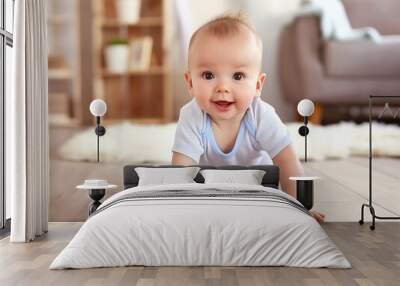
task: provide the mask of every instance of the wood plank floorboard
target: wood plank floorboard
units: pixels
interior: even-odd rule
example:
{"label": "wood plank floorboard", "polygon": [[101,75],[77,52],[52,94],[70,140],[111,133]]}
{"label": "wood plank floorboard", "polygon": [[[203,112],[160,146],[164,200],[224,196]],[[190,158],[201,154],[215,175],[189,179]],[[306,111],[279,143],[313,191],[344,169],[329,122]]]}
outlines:
{"label": "wood plank floorboard", "polygon": [[[374,171],[378,171],[387,175],[400,179],[399,163],[400,159],[400,158],[375,157],[372,161],[373,169]],[[368,160],[365,159],[367,158],[361,157],[352,157],[349,161],[363,166],[367,168],[368,168],[369,164]]]}
{"label": "wood plank floorboard", "polygon": [[[123,166],[127,163],[94,163],[62,160],[57,152],[59,147],[69,138],[81,130],[74,128],[50,128],[50,211],[49,215],[50,221],[71,222],[85,221],[87,217],[87,210],[90,200],[86,191],[77,191],[76,186],[82,183],[85,179],[94,178],[106,179],[110,182],[119,186],[116,191],[107,192],[106,198],[118,191],[122,191],[122,178]],[[308,175],[315,175],[322,178],[315,183],[315,209],[326,214],[326,221],[333,222],[340,221],[355,222],[360,219],[361,204],[368,202],[368,157],[352,157],[342,160],[333,160],[302,163]],[[400,163],[400,158],[387,158],[375,156],[373,160],[373,202],[377,214],[381,216],[396,216],[400,215]],[[371,216],[368,210],[365,214],[365,220],[370,222]]]}
{"label": "wood plank floorboard", "polygon": [[[361,201],[367,202],[369,197],[368,178],[368,158],[350,158],[345,160],[334,160],[318,162],[311,162],[305,166],[308,174],[319,174],[323,180],[316,183],[324,185],[315,191],[317,196],[324,192],[334,196],[337,192],[337,184],[344,188],[347,194],[337,194],[347,201],[343,205],[343,209],[330,198],[320,205],[329,210],[335,206],[336,211],[335,214],[345,215],[349,205],[354,205],[354,211],[356,208],[360,212]],[[389,173],[376,168],[373,170],[373,203],[377,214],[381,216],[400,216],[400,194],[398,173],[400,169],[400,160],[389,160],[393,170]],[[344,218],[345,221],[356,221],[357,216],[359,220],[359,215],[355,216],[355,213],[349,212],[347,217]],[[355,202],[349,199],[354,198],[358,196],[361,200]],[[387,159],[383,159],[379,164],[384,165]],[[368,211],[367,220],[371,218]],[[335,219],[332,221],[339,221]]]}
{"label": "wood plank floorboard", "polygon": [[[360,209],[362,204],[368,202],[368,159],[364,157],[356,157],[343,160],[333,160],[317,162],[308,162],[303,165],[308,175],[315,175],[322,178],[315,183],[315,199],[314,208],[326,214],[326,220],[331,222],[336,221],[358,221],[360,217]],[[87,217],[87,210],[90,200],[86,191],[77,190],[76,186],[83,183],[84,179],[93,178],[101,178],[119,186],[118,190],[107,192],[106,198],[118,191],[122,190],[122,175],[124,163],[104,163],[100,164],[85,162],[77,162],[52,159],[50,165],[50,221],[67,221],[74,222],[85,221]],[[377,214],[381,216],[396,216],[400,215],[400,163],[400,159],[379,158],[374,161],[373,186],[373,199]],[[365,221],[371,221],[371,215],[367,211]]]}
{"label": "wood plank floorboard", "polygon": [[164,285],[168,286],[191,285],[237,285],[241,286],[260,285],[380,285],[390,286],[398,284],[400,269],[400,224],[392,222],[380,222],[375,231],[370,231],[367,225],[361,226],[357,223],[326,223],[321,225],[329,236],[348,259],[352,265],[352,269],[324,269],[280,267],[147,267],[139,266],[74,270],[48,270],[49,265],[52,261],[68,243],[83,223],[50,223],[48,233],[31,243],[9,243],[8,237],[0,241],[0,285],[4,286],[25,285],[128,285]]}

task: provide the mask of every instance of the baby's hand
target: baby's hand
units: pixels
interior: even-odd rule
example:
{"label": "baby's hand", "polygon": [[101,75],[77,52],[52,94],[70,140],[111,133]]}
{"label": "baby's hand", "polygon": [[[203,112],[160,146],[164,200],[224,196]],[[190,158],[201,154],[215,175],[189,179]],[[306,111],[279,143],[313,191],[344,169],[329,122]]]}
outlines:
{"label": "baby's hand", "polygon": [[322,213],[320,213],[316,211],[311,210],[310,212],[315,219],[320,223],[324,222],[325,215]]}

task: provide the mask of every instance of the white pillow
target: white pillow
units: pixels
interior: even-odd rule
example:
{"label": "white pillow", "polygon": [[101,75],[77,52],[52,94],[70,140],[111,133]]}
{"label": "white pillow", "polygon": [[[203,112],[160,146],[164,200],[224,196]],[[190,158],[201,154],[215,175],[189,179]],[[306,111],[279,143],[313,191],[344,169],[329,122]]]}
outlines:
{"label": "white pillow", "polygon": [[191,183],[195,183],[194,179],[201,168],[195,167],[163,168],[139,167],[135,168],[139,178],[138,186],[153,185],[176,184]]}
{"label": "white pillow", "polygon": [[266,172],[262,170],[255,170],[251,169],[247,170],[225,170],[211,169],[201,170],[200,172],[204,178],[206,183],[231,183],[242,184],[261,185],[263,177]]}

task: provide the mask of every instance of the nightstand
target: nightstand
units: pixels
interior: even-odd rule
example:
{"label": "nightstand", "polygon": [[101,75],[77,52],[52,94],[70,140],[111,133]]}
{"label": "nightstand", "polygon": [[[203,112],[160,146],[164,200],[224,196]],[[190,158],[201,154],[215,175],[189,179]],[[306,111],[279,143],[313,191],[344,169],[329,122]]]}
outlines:
{"label": "nightstand", "polygon": [[320,179],[320,177],[310,176],[309,177],[305,176],[303,177],[291,177],[288,179],[295,181],[296,181],[296,192],[297,200],[302,203],[304,207],[308,210],[311,210],[313,206],[314,196],[313,197],[314,182],[315,180]]}
{"label": "nightstand", "polygon": [[89,190],[89,197],[93,200],[91,204],[89,205],[88,209],[89,217],[93,212],[97,211],[96,210],[101,204],[100,200],[104,197],[106,190],[111,189],[115,189],[118,185],[114,185],[108,184],[107,180],[89,179],[91,180],[85,180],[84,184],[82,185],[77,186],[76,188],[82,190]]}

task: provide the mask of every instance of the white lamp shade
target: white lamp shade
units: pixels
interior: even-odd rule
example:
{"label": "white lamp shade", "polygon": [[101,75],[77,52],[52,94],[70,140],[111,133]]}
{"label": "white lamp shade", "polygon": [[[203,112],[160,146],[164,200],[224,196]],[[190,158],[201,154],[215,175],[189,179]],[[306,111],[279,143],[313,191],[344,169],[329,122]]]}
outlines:
{"label": "white lamp shade", "polygon": [[90,105],[90,112],[95,116],[102,116],[106,113],[107,109],[107,105],[106,104],[103,100],[99,99],[95,99],[97,100],[93,100]]}
{"label": "white lamp shade", "polygon": [[314,110],[314,104],[311,100],[307,99],[303,99],[298,103],[297,108],[298,113],[303,116],[310,116],[313,114]]}

